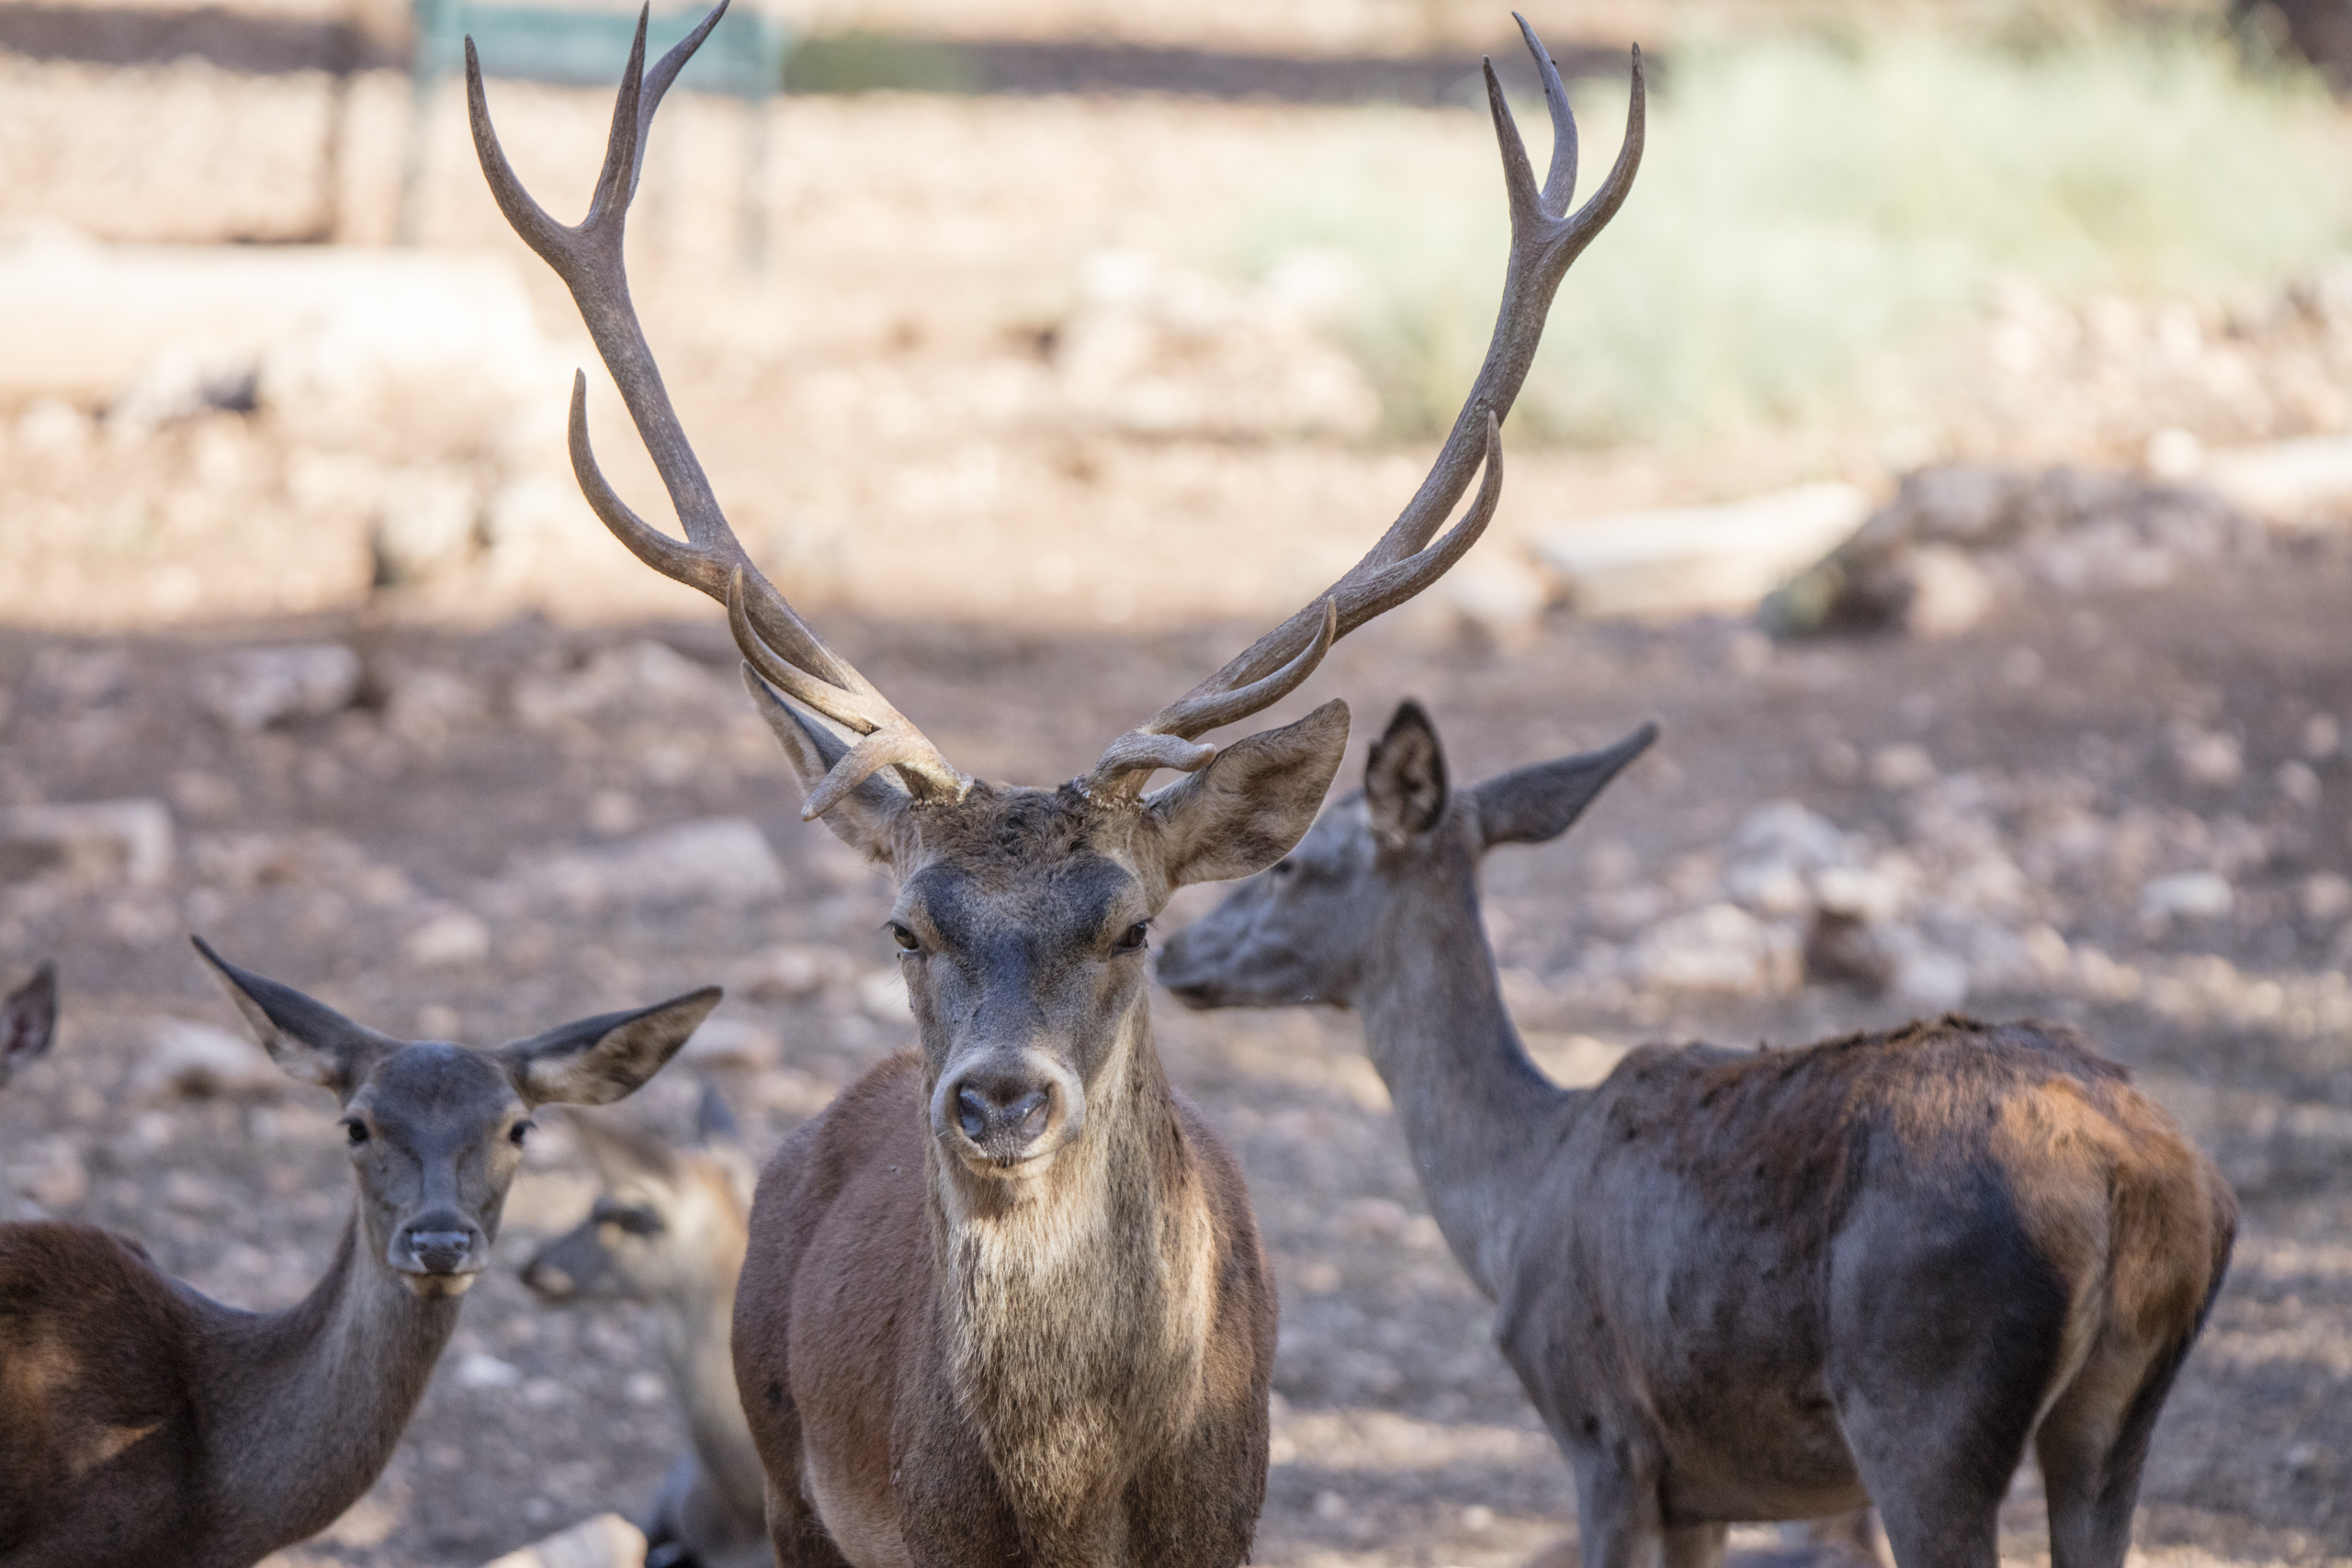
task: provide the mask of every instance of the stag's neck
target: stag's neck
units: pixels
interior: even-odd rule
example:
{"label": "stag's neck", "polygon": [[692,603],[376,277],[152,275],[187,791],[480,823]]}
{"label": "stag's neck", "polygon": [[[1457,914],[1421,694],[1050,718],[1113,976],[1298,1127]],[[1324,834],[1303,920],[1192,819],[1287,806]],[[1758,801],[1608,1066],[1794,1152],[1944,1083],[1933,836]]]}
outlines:
{"label": "stag's neck", "polygon": [[355,1214],[324,1276],[302,1302],[277,1313],[244,1313],[198,1298],[202,1325],[200,1362],[207,1389],[207,1443],[216,1511],[224,1533],[264,1551],[306,1538],[329,1525],[368,1489],[387,1463],[458,1319],[459,1297],[419,1298],[388,1266],[366,1255],[365,1235]]}
{"label": "stag's neck", "polygon": [[1457,1258],[1481,1291],[1492,1300],[1508,1270],[1526,1195],[1550,1158],[1580,1097],[1552,1083],[1531,1060],[1503,1003],[1494,959],[1480,918],[1475,864],[1439,880],[1398,887],[1388,901],[1363,985],[1356,997],[1371,1061],[1388,1089],[1432,1214]]}
{"label": "stag's neck", "polygon": [[933,1169],[946,1360],[957,1390],[1026,1529],[1078,1530],[1113,1504],[1125,1473],[1189,1427],[1203,1394],[1207,1338],[1215,1315],[1216,1235],[1207,1196],[1139,997],[1101,1082],[1089,1087],[1085,1134],[1056,1153],[1052,1168],[1031,1183],[977,1182],[934,1146]]}

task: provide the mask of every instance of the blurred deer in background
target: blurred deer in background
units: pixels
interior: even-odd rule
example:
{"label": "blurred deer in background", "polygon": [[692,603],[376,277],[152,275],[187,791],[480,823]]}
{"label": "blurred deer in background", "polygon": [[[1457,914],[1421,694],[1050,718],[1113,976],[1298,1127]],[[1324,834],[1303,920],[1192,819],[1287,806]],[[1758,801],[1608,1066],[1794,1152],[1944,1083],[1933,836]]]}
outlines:
{"label": "blurred deer in background", "polygon": [[2234,1234],[2235,1202],[2216,1168],[2161,1111],[2069,1030],[1947,1020],[1781,1052],[1645,1046],[1588,1091],[1555,1087],[1530,1060],[1505,1010],[1480,919],[1476,872],[1490,846],[1556,838],[1656,734],[1648,726],[1608,750],[1532,766],[1453,791],[1432,725],[1407,703],[1370,754],[1363,790],[1334,807],[1292,853],[1167,943],[1159,978],[1193,1007],[1322,1004],[1360,1010],[1368,1054],[1389,1090],[1433,1214],[1459,1262],[1498,1309],[1497,1337],[1576,1473],[1585,1568],[1700,1568],[1722,1558],[1725,1521],[1821,1517],[1877,1505],[1900,1568],[1996,1568],[1997,1509],[2030,1440],[2045,1477],[2054,1568],[2122,1568],[2146,1446],[2165,1396],[2222,1282]]}
{"label": "blurred deer in background", "polygon": [[444,1043],[407,1043],[372,1032],[291,988],[229,965],[199,942],[198,949],[266,1051],[290,1077],[335,1093],[358,1190],[355,1211],[327,1272],[303,1301],[280,1312],[246,1312],[219,1304],[159,1271],[136,1244],[93,1227],[52,1223],[0,1224],[0,1561],[14,1568],[136,1563],[144,1568],[243,1568],[328,1526],[365,1492],[384,1467],[456,1324],[462,1296],[485,1264],[537,1106],[610,1103],[635,1090],[684,1044],[721,995],[714,987],[647,1009],[590,1018],[488,1052]]}
{"label": "blurred deer in background", "polygon": [[737,1393],[729,1347],[730,1325],[747,1243],[752,1171],[733,1121],[715,1091],[706,1085],[698,1119],[698,1147],[676,1150],[657,1138],[582,1114],[570,1119],[603,1187],[587,1215],[571,1231],[540,1247],[523,1270],[523,1280],[542,1301],[560,1304],[631,1300],[649,1308],[656,1323],[670,1389],[686,1420],[691,1447],[677,1458],[639,1523],[648,1540],[647,1568],[754,1568],[773,1562],[764,1529],[763,1469]]}
{"label": "blurred deer in background", "polygon": [[56,970],[53,962],[43,962],[28,981],[0,1002],[0,1088],[6,1087],[15,1070],[44,1054],[52,1043],[58,1013]]}
{"label": "blurred deer in background", "polygon": [[[685,527],[682,542],[639,520],[605,481],[588,447],[584,378],[574,383],[570,435],[576,475],[601,520],[646,564],[726,604],[751,689],[808,790],[802,811],[891,871],[899,887],[891,918],[921,1048],[884,1062],[785,1143],[760,1181],[732,1337],[739,1390],[765,1468],[771,1541],[782,1564],[1236,1564],[1246,1559],[1263,1497],[1275,1298],[1238,1165],[1167,1077],[1150,1037],[1147,928],[1178,886],[1245,875],[1279,859],[1308,827],[1345,748],[1342,704],[1216,750],[1195,738],[1265,709],[1301,684],[1337,638],[1424,589],[1477,539],[1500,495],[1499,425],[1519,391],[1560,277],[1628,194],[1643,141],[1638,55],[1624,151],[1592,202],[1571,212],[1577,140],[1557,72],[1531,32],[1555,132],[1549,175],[1540,190],[1490,66],[1487,92],[1502,150],[1513,234],[1496,335],[1468,398],[1422,489],[1360,565],[1193,691],[1112,744],[1087,775],[1053,790],[991,784],[965,775],[807,624],[754,567],[726,521],[667,396],[628,298],[622,252],[626,211],[657,103],[720,12],[647,71],[639,28],[590,212],[576,229],[559,225],[523,191],[492,132],[479,70],[469,67],[476,148],[501,210],[570,288]],[[1451,532],[1439,533],[1483,470],[1476,502]],[[1188,776],[1153,793],[1143,786],[1162,767]]]}

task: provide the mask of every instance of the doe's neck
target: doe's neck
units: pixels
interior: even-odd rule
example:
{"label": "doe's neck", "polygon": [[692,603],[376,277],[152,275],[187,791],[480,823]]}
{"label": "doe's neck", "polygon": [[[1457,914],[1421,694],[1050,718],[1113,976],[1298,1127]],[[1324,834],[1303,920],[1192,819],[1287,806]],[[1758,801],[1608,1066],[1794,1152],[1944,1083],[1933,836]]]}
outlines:
{"label": "doe's neck", "polygon": [[1483,1293],[1493,1299],[1508,1269],[1525,1197],[1558,1145],[1561,1132],[1580,1096],[1552,1082],[1531,1059],[1503,1002],[1497,968],[1480,918],[1476,860],[1465,854],[1457,862],[1418,865],[1386,887],[1356,997],[1370,1059],[1387,1088],[1431,1212],[1454,1254]]}

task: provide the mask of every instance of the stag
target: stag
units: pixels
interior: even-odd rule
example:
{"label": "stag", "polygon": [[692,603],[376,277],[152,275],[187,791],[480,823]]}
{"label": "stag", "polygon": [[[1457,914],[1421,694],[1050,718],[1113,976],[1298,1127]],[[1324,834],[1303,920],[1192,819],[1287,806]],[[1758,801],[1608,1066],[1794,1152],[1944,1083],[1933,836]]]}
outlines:
{"label": "stag", "polygon": [[1727,1521],[1821,1517],[1877,1505],[1899,1568],[1996,1568],[1997,1509],[2030,1440],[2041,1464],[2057,1568],[2121,1568],[2150,1432],[2227,1269],[2236,1204],[2216,1168],[2167,1116],[2069,1029],[1947,1019],[1789,1050],[1642,1047],[1591,1090],[1556,1087],[1531,1062],[1505,1010],[1480,919],[1476,871],[1488,847],[1556,838],[1655,735],[1648,726],[1608,750],[1523,768],[1457,792],[1427,716],[1408,703],[1370,753],[1363,791],[1336,805],[1290,854],[1166,944],[1159,978],[1194,1008],[1315,1004],[1356,1009],[1442,1235],[1479,1290],[1498,1305],[1497,1338],[1577,1475],[1582,1561],[1591,1568],[1720,1562]]}
{"label": "stag", "polygon": [[523,1282],[542,1301],[555,1305],[628,1300],[646,1307],[656,1324],[670,1390],[685,1417],[691,1446],[675,1460],[640,1523],[648,1543],[647,1568],[695,1563],[703,1568],[764,1568],[772,1560],[765,1535],[763,1472],[736,1391],[729,1343],[734,1304],[748,1239],[750,1167],[725,1104],[707,1086],[698,1117],[698,1147],[676,1149],[647,1134],[580,1115],[571,1119],[602,1188],[581,1223],[536,1252],[522,1272]]}
{"label": "stag", "polygon": [[[919,1048],[881,1063],[777,1150],[758,1183],[732,1337],[738,1389],[764,1467],[770,1540],[781,1564],[1115,1564],[1222,1568],[1246,1559],[1263,1495],[1275,1298],[1238,1167],[1196,1110],[1172,1088],[1151,1039],[1146,961],[1148,925],[1179,886],[1245,875],[1279,859],[1306,829],[1345,750],[1343,704],[1216,750],[1197,738],[1271,706],[1306,679],[1336,639],[1422,590],[1475,542],[1493,514],[1501,481],[1498,428],[1520,388],[1560,277],[1626,197],[1643,145],[1638,54],[1624,150],[1591,202],[1572,212],[1577,139],[1557,70],[1530,30],[1555,132],[1549,174],[1540,189],[1493,73],[1486,74],[1513,223],[1502,306],[1487,358],[1430,476],[1359,565],[1195,688],[1110,744],[1090,773],[1055,789],[991,784],[961,773],[760,575],[726,522],[664,390],[628,298],[622,249],[624,218],[655,107],[724,6],[649,71],[639,23],[592,205],[578,228],[560,226],[523,191],[492,132],[479,70],[468,62],[470,118],[485,175],[508,221],[568,285],[684,525],[684,542],[639,519],[599,473],[586,437],[584,378],[572,389],[570,449],[591,508],[643,563],[725,604],[751,690],[806,789],[802,812],[891,872],[899,889],[889,920],[917,1025]],[[1439,532],[1482,472],[1476,501],[1450,530]],[[1155,769],[1185,776],[1148,793]]]}
{"label": "stag", "polygon": [[0,1562],[19,1568],[139,1563],[158,1568],[243,1568],[326,1527],[361,1496],[385,1466],[457,1322],[461,1298],[484,1267],[537,1106],[610,1103],[632,1092],[675,1054],[721,996],[713,987],[649,1008],[571,1022],[493,1050],[398,1040],[368,1030],[294,989],[232,966],[199,941],[197,947],[259,1041],[288,1076],[336,1094],[358,1196],[328,1270],[302,1302],[278,1312],[248,1313],[219,1304],[157,1269],[139,1245],[104,1230],[61,1223],[0,1224]]}
{"label": "stag", "polygon": [[54,963],[43,962],[27,982],[0,1001],[0,1087],[5,1089],[15,1070],[45,1054],[52,1041],[57,1019],[57,985]]}

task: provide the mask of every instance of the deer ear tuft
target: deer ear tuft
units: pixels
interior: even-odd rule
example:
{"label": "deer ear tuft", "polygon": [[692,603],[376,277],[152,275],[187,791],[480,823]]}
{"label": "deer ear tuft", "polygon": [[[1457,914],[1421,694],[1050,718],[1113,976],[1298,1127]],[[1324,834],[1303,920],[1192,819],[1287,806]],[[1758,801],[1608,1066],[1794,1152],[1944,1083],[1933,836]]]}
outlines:
{"label": "deer ear tuft", "polygon": [[220,957],[201,938],[192,938],[193,943],[260,1043],[280,1068],[298,1080],[326,1088],[346,1100],[374,1064],[403,1043],[361,1026],[331,1008],[287,986],[235,967]]}

